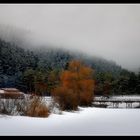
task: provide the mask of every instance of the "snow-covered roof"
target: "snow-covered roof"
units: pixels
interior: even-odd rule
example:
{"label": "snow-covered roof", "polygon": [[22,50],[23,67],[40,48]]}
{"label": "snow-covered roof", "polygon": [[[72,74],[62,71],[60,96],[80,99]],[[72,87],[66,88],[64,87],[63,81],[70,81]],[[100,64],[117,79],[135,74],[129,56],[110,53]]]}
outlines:
{"label": "snow-covered roof", "polygon": [[14,88],[3,88],[0,90],[9,91],[20,91],[18,89]]}
{"label": "snow-covered roof", "polygon": [[18,90],[19,89],[11,88],[1,88],[0,90],[0,94],[24,94],[24,93]]}
{"label": "snow-covered roof", "polygon": [[4,90],[0,90],[0,94],[3,94],[4,92]]}

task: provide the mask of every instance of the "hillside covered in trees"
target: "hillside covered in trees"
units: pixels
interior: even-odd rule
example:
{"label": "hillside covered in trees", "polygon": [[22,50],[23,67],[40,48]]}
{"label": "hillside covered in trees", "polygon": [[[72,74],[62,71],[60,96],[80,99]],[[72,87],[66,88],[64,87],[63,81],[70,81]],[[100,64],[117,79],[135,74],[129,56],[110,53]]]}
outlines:
{"label": "hillside covered in trees", "polygon": [[140,74],[136,75],[136,74],[123,69],[112,61],[108,61],[104,59],[93,56],[94,57],[89,57],[80,53],[73,53],[69,51],[59,49],[49,48],[34,48],[26,49],[19,45],[9,42],[0,39],[0,88],[5,87],[14,87],[19,89],[25,92],[32,92],[35,90],[41,90],[36,88],[35,88],[40,80],[47,88],[47,92],[49,92],[45,94],[50,94],[52,88],[59,83],[59,76],[62,70],[67,69],[69,61],[74,60],[78,60],[83,62],[94,70],[94,76],[96,88],[95,89],[95,93],[99,95],[102,94],[140,94]]}

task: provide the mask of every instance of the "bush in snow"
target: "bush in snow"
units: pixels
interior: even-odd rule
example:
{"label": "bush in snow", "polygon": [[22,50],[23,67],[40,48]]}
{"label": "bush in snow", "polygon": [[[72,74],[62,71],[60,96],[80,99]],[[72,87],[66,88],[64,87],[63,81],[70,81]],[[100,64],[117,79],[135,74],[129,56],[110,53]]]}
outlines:
{"label": "bush in snow", "polygon": [[54,89],[53,94],[54,100],[58,103],[59,103],[61,109],[64,110],[77,110],[78,106],[78,105],[83,106],[88,106],[92,105],[94,94],[94,90],[95,82],[93,79],[93,72],[94,72],[90,67],[86,66],[82,63],[80,61],[74,60],[68,64],[68,66],[67,70],[62,71],[61,75],[60,76],[60,85]]}
{"label": "bush in snow", "polygon": [[77,95],[73,93],[72,90],[68,90],[68,89],[63,87],[59,87],[55,89],[53,93],[53,95],[54,101],[58,103],[60,107],[61,110],[77,110],[78,108],[78,101],[76,96]]}
{"label": "bush in snow", "polygon": [[[60,105],[52,99],[51,100],[47,105],[51,113],[58,114],[62,114],[62,112],[60,108]],[[47,103],[47,102],[46,101],[46,103]]]}
{"label": "bush in snow", "polygon": [[33,96],[33,100],[32,98],[29,103],[27,105],[25,112],[24,112],[26,116],[37,117],[48,117],[49,116],[49,112],[50,112],[47,106],[43,100],[42,97],[36,96],[34,98]]}
{"label": "bush in snow", "polygon": [[24,100],[20,99],[0,99],[0,112],[1,114],[12,115],[23,115],[24,113],[26,101],[24,98]]}

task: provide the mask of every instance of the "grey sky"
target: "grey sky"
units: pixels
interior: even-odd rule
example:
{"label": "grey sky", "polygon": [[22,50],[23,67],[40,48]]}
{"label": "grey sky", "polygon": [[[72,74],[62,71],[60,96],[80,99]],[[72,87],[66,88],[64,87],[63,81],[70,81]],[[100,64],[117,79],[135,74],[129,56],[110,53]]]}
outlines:
{"label": "grey sky", "polygon": [[117,5],[109,4],[103,4],[105,5],[97,4],[93,4],[75,5],[71,4],[67,5],[66,4],[60,5],[43,5],[21,5],[0,5],[0,24],[4,24],[17,27],[22,29],[29,30],[28,39],[34,42],[34,44],[43,43],[41,44],[48,43],[58,46],[70,48],[74,50],[79,50],[88,54],[93,55],[95,54],[114,61],[126,68],[132,70],[140,67],[140,4],[115,4]]}

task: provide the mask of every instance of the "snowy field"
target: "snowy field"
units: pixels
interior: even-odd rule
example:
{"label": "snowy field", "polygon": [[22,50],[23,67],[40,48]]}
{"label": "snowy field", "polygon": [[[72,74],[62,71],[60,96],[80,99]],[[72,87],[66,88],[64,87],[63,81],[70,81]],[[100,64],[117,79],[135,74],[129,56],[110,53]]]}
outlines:
{"label": "snowy field", "polygon": [[72,113],[67,112],[63,112],[62,115],[52,114],[47,118],[33,118],[29,117],[9,116],[4,116],[0,115],[0,135],[140,135],[140,110],[138,109],[110,109],[96,108],[92,107],[94,108],[80,108],[80,111],[79,111]]}

